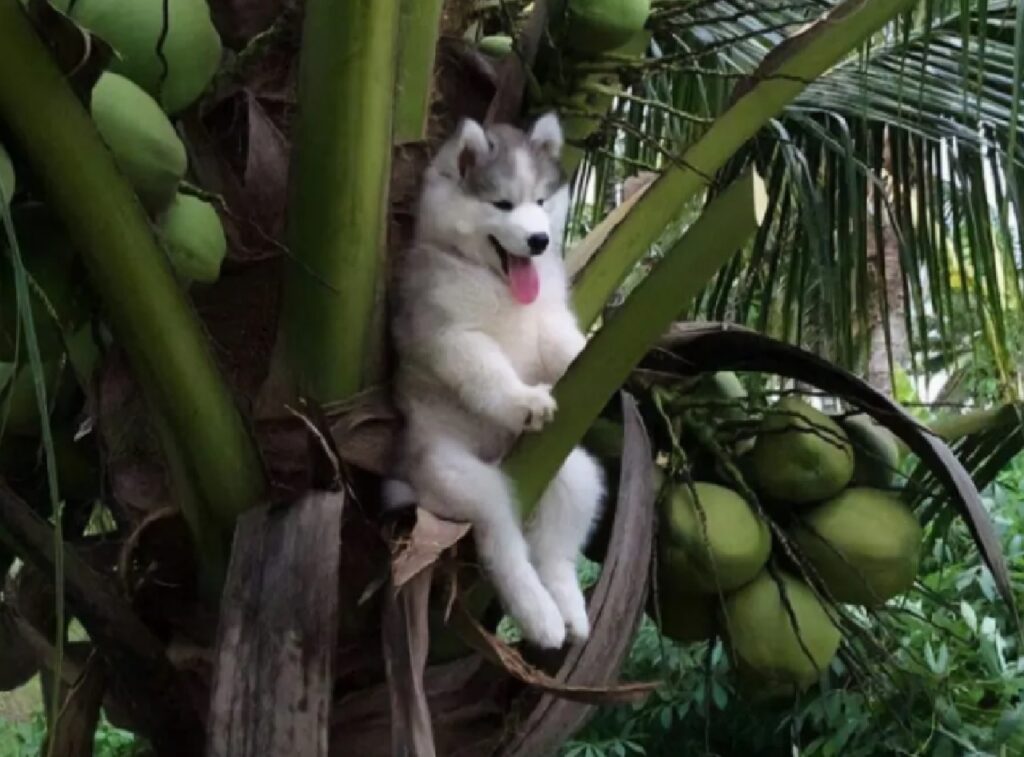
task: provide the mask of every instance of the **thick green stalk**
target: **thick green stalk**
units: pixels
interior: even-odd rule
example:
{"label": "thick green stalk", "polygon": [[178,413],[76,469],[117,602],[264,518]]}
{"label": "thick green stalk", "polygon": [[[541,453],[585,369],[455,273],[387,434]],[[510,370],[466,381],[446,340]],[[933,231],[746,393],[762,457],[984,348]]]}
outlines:
{"label": "thick green stalk", "polygon": [[392,112],[399,19],[397,0],[309,0],[306,5],[299,79],[299,108],[292,167],[288,235],[291,253],[286,274],[282,331],[286,378],[302,394],[320,402],[340,400],[357,392],[365,380],[369,350],[379,339],[380,320],[374,317],[380,292],[378,278],[386,242],[386,223],[392,137]]}
{"label": "thick green stalk", "polygon": [[264,474],[254,443],[219,372],[201,326],[171,270],[137,198],[116,167],[89,116],[66,82],[17,0],[0,0],[0,121],[13,146],[31,168],[46,199],[78,243],[90,279],[112,327],[152,401],[167,420],[179,452],[187,462],[204,507],[226,533],[237,515],[258,501],[264,490]]}
{"label": "thick green stalk", "polygon": [[712,201],[702,215],[667,253],[609,321],[595,336],[555,388],[554,395],[559,407],[554,420],[542,434],[524,435],[504,463],[504,470],[515,483],[520,505],[526,518],[565,458],[597,417],[601,409],[650,347],[714,275],[755,231],[759,223],[763,205],[758,198],[763,194],[760,180],[752,172],[739,179]]}
{"label": "thick green stalk", "polygon": [[1021,423],[1021,418],[1024,413],[1024,406],[1013,403],[1009,403],[990,408],[975,410],[960,414],[950,413],[937,418],[927,425],[930,431],[948,443],[954,442],[972,434],[990,431],[1005,426],[1008,434]]}
{"label": "thick green stalk", "polygon": [[740,147],[812,82],[890,20],[914,4],[915,0],[847,0],[806,30],[773,50],[749,80],[750,84],[699,140],[688,148],[679,162],[660,177],[628,216],[609,236],[604,249],[582,273],[574,289],[573,300],[581,324],[589,326],[633,266],[658,238],[686,201],[706,187],[710,179]]}
{"label": "thick green stalk", "polygon": [[394,112],[393,142],[400,145],[425,139],[432,90],[435,55],[440,21],[444,0],[401,0],[401,24]]}

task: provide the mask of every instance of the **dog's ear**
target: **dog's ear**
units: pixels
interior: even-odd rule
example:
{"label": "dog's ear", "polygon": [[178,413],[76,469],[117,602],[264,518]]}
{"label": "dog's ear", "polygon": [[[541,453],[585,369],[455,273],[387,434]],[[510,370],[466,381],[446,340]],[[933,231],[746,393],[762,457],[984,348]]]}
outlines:
{"label": "dog's ear", "polygon": [[464,119],[460,124],[454,135],[442,148],[436,160],[441,171],[455,179],[463,179],[470,170],[484,161],[491,151],[491,145],[481,125],[472,119]]}
{"label": "dog's ear", "polygon": [[549,112],[538,119],[534,124],[529,133],[529,141],[535,148],[548,155],[553,159],[558,159],[561,153],[564,141],[563,132],[557,114],[553,112]]}

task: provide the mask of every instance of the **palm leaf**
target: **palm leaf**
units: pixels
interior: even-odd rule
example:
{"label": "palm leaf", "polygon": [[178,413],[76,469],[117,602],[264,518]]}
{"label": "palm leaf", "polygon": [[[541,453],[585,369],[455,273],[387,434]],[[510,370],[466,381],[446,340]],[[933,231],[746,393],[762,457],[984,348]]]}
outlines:
{"label": "palm leaf", "polygon": [[[882,313],[889,349],[894,345],[889,314],[903,311],[912,369],[928,374],[953,361],[969,345],[1002,367],[1001,381],[1012,386],[1017,371],[1008,348],[1024,291],[1019,234],[1022,212],[1019,87],[1024,56],[1018,5],[1005,0],[983,3],[931,1],[879,32],[868,46],[815,81],[738,155],[733,171],[755,163],[771,189],[773,203],[761,233],[708,286],[691,315],[709,318],[726,317],[818,350],[854,370],[863,370],[869,353],[873,310]],[[651,58],[631,67],[630,114],[650,127],[648,143],[678,145],[677,154],[704,133],[706,122],[726,110],[732,81],[751,72],[766,53],[800,26],[834,5],[828,2],[780,3],[764,8],[726,1],[662,4],[652,18]],[[606,197],[641,162],[666,168],[673,157],[650,151],[610,123],[608,151],[620,160],[619,172],[604,169],[598,197]],[[873,280],[874,237],[880,215],[898,242],[899,284],[891,294]],[[662,117],[644,119],[636,110],[658,111]]]}

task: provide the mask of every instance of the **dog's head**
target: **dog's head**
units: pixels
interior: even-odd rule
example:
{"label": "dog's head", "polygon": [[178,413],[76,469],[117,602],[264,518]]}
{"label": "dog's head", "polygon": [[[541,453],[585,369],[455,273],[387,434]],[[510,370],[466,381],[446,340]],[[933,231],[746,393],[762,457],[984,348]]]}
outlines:
{"label": "dog's head", "polygon": [[568,192],[558,160],[563,144],[563,134],[556,115],[542,116],[527,133],[506,124],[486,128],[471,120],[463,121],[453,137],[444,144],[428,170],[419,215],[419,236],[426,241],[458,247],[459,251],[506,277],[514,297],[525,304],[536,298],[539,282],[533,259],[544,254],[559,254],[568,203]]}

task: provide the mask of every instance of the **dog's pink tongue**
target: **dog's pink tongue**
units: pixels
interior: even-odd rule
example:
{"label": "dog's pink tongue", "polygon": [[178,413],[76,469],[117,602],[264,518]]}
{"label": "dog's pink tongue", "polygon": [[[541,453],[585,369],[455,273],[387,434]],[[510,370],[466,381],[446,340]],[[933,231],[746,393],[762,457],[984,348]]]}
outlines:
{"label": "dog's pink tongue", "polygon": [[520,304],[531,304],[539,294],[539,279],[537,271],[530,258],[508,255],[508,279],[512,295]]}

